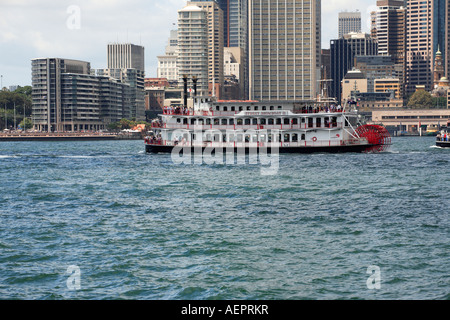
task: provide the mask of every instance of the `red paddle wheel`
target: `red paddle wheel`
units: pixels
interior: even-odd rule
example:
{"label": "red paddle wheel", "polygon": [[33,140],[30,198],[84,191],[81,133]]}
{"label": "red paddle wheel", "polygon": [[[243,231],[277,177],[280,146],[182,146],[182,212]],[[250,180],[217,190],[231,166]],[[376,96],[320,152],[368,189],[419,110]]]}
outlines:
{"label": "red paddle wheel", "polygon": [[385,127],[377,125],[364,125],[356,128],[356,133],[362,138],[366,138],[368,142],[371,146],[365,152],[383,152],[387,150],[391,144],[391,137],[389,133]]}

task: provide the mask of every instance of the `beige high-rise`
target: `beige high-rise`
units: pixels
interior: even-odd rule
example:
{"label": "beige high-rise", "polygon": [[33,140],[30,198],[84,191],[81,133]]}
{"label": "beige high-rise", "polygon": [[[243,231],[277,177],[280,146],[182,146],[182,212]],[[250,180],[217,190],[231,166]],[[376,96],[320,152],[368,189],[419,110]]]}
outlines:
{"label": "beige high-rise", "polygon": [[406,7],[404,7],[404,1],[400,0],[382,0],[377,2],[378,9],[375,13],[375,19],[376,37],[378,44],[378,53],[381,55],[391,55],[393,59],[394,63],[404,63],[405,42],[406,12]]}
{"label": "beige high-rise", "polygon": [[198,80],[197,93],[203,96],[208,94],[208,29],[207,12],[197,6],[189,5],[178,11],[178,61],[177,59],[178,73],[180,78],[178,82],[181,87],[183,86],[183,77],[186,76],[191,79],[195,76]]}
{"label": "beige high-rise", "polygon": [[357,11],[358,12],[340,12],[338,16],[338,34],[339,38],[343,37],[343,36],[352,32],[360,33],[362,31],[361,24],[361,12]]}
{"label": "beige high-rise", "polygon": [[224,30],[223,32],[224,24],[224,16],[223,11],[215,1],[190,1],[187,5],[196,6],[207,12],[208,30],[208,85],[209,95],[218,97],[220,99],[222,95],[224,80],[224,58],[223,53],[224,49]]}
{"label": "beige high-rise", "polygon": [[315,99],[318,92],[320,76],[321,30],[321,0],[249,0],[249,71],[250,99],[255,100],[304,100]]}

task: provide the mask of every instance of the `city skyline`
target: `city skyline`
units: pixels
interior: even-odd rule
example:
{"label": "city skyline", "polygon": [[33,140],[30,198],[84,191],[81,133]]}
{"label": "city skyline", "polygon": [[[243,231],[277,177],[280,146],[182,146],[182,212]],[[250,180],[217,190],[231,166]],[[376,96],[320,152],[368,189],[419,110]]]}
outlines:
{"label": "city skyline", "polygon": [[[136,0],[124,2],[120,0],[104,2],[99,0],[89,1],[60,1],[56,4],[47,0],[32,1],[28,0],[4,0],[0,6],[0,71],[3,87],[32,85],[30,67],[32,59],[46,57],[58,57],[90,61],[94,69],[107,68],[107,55],[106,48],[109,43],[130,43],[145,46],[145,72],[147,77],[156,77],[157,56],[163,54],[171,30],[177,28],[177,11],[184,7],[187,1],[183,0],[151,1]],[[376,5],[376,0],[353,1],[343,0],[324,0],[322,4],[322,48],[329,48],[329,41],[338,36],[338,12],[361,10],[363,32],[369,32],[369,13]]]}

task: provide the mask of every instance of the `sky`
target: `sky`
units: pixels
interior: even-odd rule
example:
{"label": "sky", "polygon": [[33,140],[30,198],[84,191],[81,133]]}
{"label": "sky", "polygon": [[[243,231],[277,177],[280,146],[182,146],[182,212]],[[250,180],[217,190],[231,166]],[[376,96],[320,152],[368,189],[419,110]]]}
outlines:
{"label": "sky", "polygon": [[[164,54],[170,30],[176,29],[177,11],[185,6],[187,0],[34,0],[0,0],[0,66],[1,84],[5,87],[16,85],[24,86],[31,85],[31,60],[37,58],[54,57],[88,61],[94,69],[107,67],[106,47],[108,43],[130,43],[145,46],[146,77],[156,77],[157,56]],[[322,0],[322,48],[329,48],[330,39],[336,38],[338,33],[338,13],[342,11],[360,11],[362,15],[362,32],[370,32],[370,12],[375,9],[376,0]]]}

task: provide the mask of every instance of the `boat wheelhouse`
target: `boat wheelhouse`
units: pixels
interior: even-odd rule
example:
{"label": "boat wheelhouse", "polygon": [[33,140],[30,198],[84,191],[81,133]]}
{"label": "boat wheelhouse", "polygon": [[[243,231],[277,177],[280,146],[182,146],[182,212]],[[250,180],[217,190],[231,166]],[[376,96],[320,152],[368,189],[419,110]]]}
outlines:
{"label": "boat wheelhouse", "polygon": [[277,149],[281,153],[348,152],[384,151],[390,143],[390,136],[384,127],[372,125],[360,126],[357,111],[332,105],[324,105],[310,101],[299,103],[283,101],[217,101],[209,97],[193,97],[193,107],[164,108],[159,120],[153,122],[151,135],[145,139],[146,151],[150,153],[171,152],[174,147],[183,148],[183,152],[193,152],[195,148],[208,148],[214,151],[219,149],[233,152],[246,151],[257,148]]}

